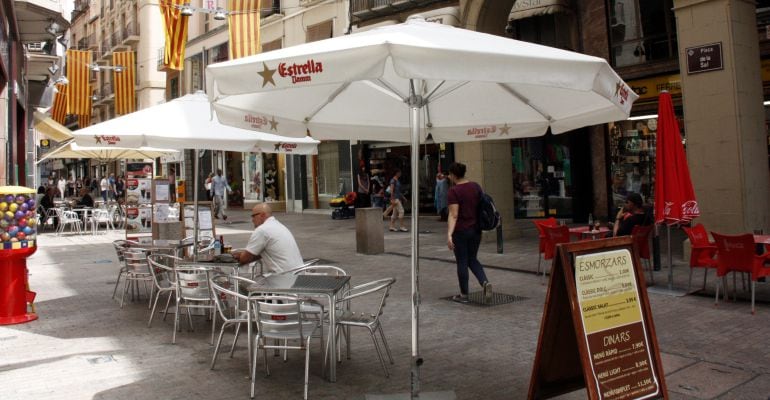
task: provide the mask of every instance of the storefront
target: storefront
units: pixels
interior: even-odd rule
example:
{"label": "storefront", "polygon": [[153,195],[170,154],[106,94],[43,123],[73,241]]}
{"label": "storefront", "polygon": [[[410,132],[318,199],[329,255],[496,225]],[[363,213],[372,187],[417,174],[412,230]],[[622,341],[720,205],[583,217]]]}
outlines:
{"label": "storefront", "polygon": [[244,163],[243,179],[244,185],[243,197],[248,202],[258,202],[265,201],[269,202],[282,201],[286,201],[285,192],[285,184],[283,174],[284,168],[285,156],[281,154],[269,153],[243,153]]}

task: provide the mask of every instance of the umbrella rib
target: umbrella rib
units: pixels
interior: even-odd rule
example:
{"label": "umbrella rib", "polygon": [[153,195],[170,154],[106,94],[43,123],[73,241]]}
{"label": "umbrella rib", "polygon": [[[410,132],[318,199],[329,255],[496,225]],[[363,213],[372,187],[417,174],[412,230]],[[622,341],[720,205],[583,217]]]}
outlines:
{"label": "umbrella rib", "polygon": [[465,85],[469,83],[469,81],[465,81],[459,82],[448,88],[444,92],[436,93],[438,89],[442,86],[445,81],[441,81],[443,82],[437,86],[432,92],[425,97],[425,100],[429,102],[434,101],[455,91]]}
{"label": "umbrella rib", "polygon": [[350,82],[345,82],[336,89],[333,93],[329,95],[329,97],[314,110],[308,115],[304,118],[304,122],[307,123],[311,121],[321,110],[334,101],[336,97],[349,87]]}
{"label": "umbrella rib", "polygon": [[540,109],[532,103],[529,99],[517,92],[517,91],[506,84],[500,83],[497,84],[507,92],[518,99],[523,103],[542,115],[546,119],[549,121],[549,124],[553,122],[553,119],[550,114]]}
{"label": "umbrella rib", "polygon": [[374,81],[367,81],[375,85],[373,86],[378,86],[390,92],[390,94],[396,97],[402,101],[406,101],[407,95],[400,93],[396,88],[386,81],[379,77],[376,82],[378,82],[381,86],[377,85]]}

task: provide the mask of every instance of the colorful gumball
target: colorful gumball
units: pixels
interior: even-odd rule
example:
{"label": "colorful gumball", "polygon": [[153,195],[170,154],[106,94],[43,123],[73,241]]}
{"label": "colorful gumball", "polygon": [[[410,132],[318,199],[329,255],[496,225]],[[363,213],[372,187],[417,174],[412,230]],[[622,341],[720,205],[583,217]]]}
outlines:
{"label": "colorful gumball", "polygon": [[37,223],[37,219],[35,218],[28,218],[26,222],[27,222],[27,226],[34,227]]}
{"label": "colorful gumball", "polygon": [[15,196],[10,194],[5,197],[5,201],[8,203],[13,203],[15,199]]}
{"label": "colorful gumball", "polygon": [[4,212],[5,211],[8,209],[8,203],[4,202],[0,202],[0,211]]}
{"label": "colorful gumball", "polygon": [[15,200],[15,201],[17,204],[21,204],[26,202],[26,197],[22,195],[18,195]]}
{"label": "colorful gumball", "polygon": [[10,203],[8,206],[8,211],[16,213],[14,212],[16,212],[18,208],[18,204],[14,203]]}
{"label": "colorful gumball", "polygon": [[10,224],[6,219],[0,219],[0,228],[5,229],[7,229]]}
{"label": "colorful gumball", "polygon": [[21,232],[18,232],[16,238],[19,240],[24,240],[26,239],[26,235],[23,231],[19,231]]}
{"label": "colorful gumball", "polygon": [[28,210],[26,213],[26,217],[29,218],[34,217],[35,215],[35,211],[33,210]]}
{"label": "colorful gumball", "polygon": [[9,221],[11,221],[13,220],[15,216],[15,212],[9,210],[4,213],[4,218]]}
{"label": "colorful gumball", "polygon": [[10,234],[6,233],[8,232],[3,232],[5,233],[0,234],[0,239],[5,242],[9,241],[11,238]]}
{"label": "colorful gumball", "polygon": [[28,236],[32,234],[34,231],[31,227],[27,226],[28,227],[24,227],[22,231],[24,234]]}
{"label": "colorful gumball", "polygon": [[27,203],[26,202],[19,204],[19,210],[24,211],[26,211],[25,212],[29,210],[29,207]]}
{"label": "colorful gumball", "polygon": [[34,198],[30,198],[27,202],[28,208],[30,209],[34,209],[36,205],[36,202]]}
{"label": "colorful gumball", "polygon": [[17,225],[21,228],[26,227],[28,224],[28,219],[23,217],[17,220]]}
{"label": "colorful gumball", "polygon": [[26,212],[21,210],[17,210],[14,215],[15,219],[18,220],[26,217]]}
{"label": "colorful gumball", "polygon": [[19,228],[16,226],[12,226],[8,228],[8,233],[11,237],[15,237],[19,231]]}

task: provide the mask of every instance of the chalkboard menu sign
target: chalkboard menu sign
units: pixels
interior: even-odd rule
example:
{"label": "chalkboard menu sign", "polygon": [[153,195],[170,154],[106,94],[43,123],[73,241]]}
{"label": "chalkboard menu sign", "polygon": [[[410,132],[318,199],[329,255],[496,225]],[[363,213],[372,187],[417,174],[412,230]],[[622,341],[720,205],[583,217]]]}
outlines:
{"label": "chalkboard menu sign", "polygon": [[631,236],[559,245],[553,266],[530,384],[529,399],[549,398],[585,387],[590,399],[614,400],[668,398],[642,269]]}

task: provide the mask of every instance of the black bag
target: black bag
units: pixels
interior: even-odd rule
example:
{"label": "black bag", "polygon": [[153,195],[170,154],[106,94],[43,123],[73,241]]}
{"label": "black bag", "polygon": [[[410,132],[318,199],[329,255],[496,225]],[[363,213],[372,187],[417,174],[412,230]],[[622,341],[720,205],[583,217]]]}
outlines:
{"label": "black bag", "polygon": [[501,224],[501,217],[495,206],[494,201],[489,195],[484,192],[480,185],[477,185],[480,193],[480,198],[478,208],[477,221],[480,229],[486,231],[494,230]]}

